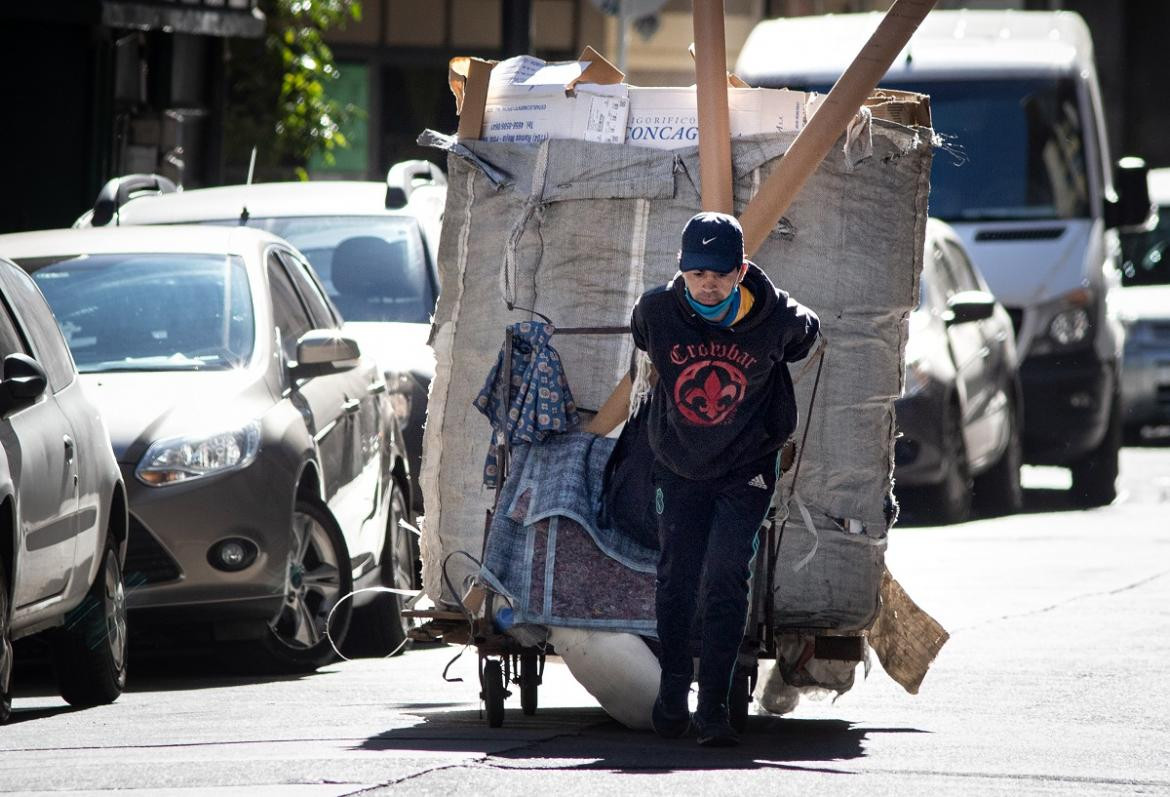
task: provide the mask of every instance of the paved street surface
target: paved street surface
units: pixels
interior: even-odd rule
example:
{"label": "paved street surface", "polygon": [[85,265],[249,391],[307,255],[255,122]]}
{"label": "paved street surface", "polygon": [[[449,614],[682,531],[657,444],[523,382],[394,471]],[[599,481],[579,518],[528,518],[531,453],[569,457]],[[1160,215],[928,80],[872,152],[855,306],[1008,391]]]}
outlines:
{"label": "paved street surface", "polygon": [[152,663],[131,671],[130,691],[112,706],[73,712],[42,683],[18,686],[14,724],[0,729],[0,792],[261,795],[308,797],[395,792],[439,795],[788,794],[855,795],[910,794],[1170,794],[1170,690],[1165,673],[1170,656],[1170,446],[1124,450],[1122,497],[1109,509],[1070,511],[1057,487],[1068,477],[1062,470],[1028,469],[1029,514],[944,528],[908,527],[895,530],[887,558],[891,570],[913,597],[953,634],[917,696],[907,695],[875,665],[867,677],[835,703],[805,701],[788,717],[752,716],[742,747],[718,752],[698,748],[692,739],[669,742],[612,723],[559,663],[549,660],[536,717],[523,717],[513,697],[504,729],[489,730],[478,714],[474,651],[468,651],[449,670],[463,682],[445,683],[440,674],[457,648],[419,649],[396,659],[345,662],[300,679],[229,676],[209,665]]}

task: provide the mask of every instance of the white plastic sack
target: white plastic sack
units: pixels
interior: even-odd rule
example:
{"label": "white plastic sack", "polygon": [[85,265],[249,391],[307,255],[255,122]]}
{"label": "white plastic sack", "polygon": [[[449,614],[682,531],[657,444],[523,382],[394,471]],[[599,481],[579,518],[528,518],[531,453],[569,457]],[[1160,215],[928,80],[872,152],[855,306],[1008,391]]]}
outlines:
{"label": "white plastic sack", "polygon": [[553,627],[549,629],[549,640],[568,667],[571,673],[613,719],[632,729],[650,729],[652,708],[657,696],[661,670],[658,660],[642,640],[633,634]]}

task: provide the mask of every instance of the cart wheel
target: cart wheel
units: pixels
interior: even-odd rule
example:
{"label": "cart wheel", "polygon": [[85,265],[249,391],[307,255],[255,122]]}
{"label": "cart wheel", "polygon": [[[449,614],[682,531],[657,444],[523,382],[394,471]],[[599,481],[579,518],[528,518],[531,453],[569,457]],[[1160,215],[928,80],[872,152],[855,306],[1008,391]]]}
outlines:
{"label": "cart wheel", "polygon": [[526,715],[530,716],[536,713],[538,705],[538,689],[541,681],[537,653],[526,653],[521,655],[520,666],[520,691],[522,711]]}
{"label": "cart wheel", "polygon": [[733,678],[729,695],[729,719],[731,724],[737,732],[743,733],[746,727],[748,715],[750,698],[750,680],[748,674],[737,672]]}
{"label": "cart wheel", "polygon": [[484,662],[483,677],[483,697],[489,727],[497,728],[502,726],[504,718],[504,701],[506,693],[500,661],[490,659]]}

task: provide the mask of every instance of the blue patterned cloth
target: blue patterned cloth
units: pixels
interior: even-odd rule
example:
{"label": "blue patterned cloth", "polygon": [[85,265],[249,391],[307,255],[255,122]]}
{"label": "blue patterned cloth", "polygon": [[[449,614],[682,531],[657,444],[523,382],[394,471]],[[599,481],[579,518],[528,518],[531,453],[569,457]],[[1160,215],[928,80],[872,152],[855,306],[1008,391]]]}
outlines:
{"label": "blue patterned cloth", "polygon": [[542,441],[550,434],[569,431],[580,425],[580,419],[557,352],[549,343],[554,331],[553,325],[530,321],[513,324],[509,329],[512,339],[511,369],[509,376],[509,400],[506,417],[501,409],[499,382],[502,376],[504,353],[503,349],[473,404],[491,421],[493,433],[484,469],[484,486],[496,487],[498,469],[495,446],[506,441],[511,444]]}

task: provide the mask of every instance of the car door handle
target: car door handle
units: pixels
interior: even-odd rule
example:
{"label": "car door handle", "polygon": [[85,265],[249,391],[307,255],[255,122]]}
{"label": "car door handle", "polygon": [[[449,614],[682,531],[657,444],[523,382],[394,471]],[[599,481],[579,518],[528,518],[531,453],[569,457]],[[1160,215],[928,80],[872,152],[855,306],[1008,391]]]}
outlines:
{"label": "car door handle", "polygon": [[342,403],[342,408],[345,414],[352,414],[357,412],[360,408],[361,403],[359,399],[348,399]]}
{"label": "car door handle", "polygon": [[75,444],[73,439],[68,435],[64,435],[63,439],[65,455],[65,463],[68,464],[72,463],[75,455]]}

